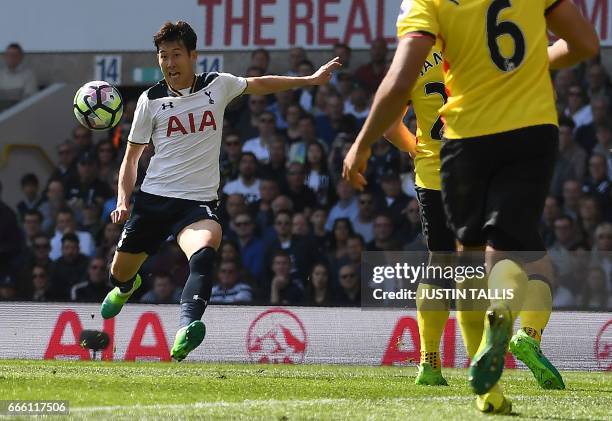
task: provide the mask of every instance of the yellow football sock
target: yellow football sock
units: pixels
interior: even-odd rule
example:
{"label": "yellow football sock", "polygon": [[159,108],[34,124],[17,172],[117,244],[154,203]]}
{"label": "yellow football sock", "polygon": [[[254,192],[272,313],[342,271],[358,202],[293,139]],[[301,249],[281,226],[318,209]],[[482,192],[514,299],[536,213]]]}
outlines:
{"label": "yellow football sock", "polygon": [[549,285],[543,281],[536,279],[529,279],[527,290],[527,295],[523,304],[523,309],[520,313],[520,317],[521,329],[533,338],[540,342],[542,334],[549,320],[552,309],[552,295]]}
{"label": "yellow football sock", "polygon": [[[513,321],[517,318],[522,307],[527,294],[528,278],[526,273],[518,264],[507,258],[496,263],[492,268],[489,274],[489,288],[493,294],[499,297],[507,296],[506,300],[502,298],[491,300],[493,304],[500,302],[508,306],[512,314]],[[512,293],[512,298],[509,297]]]}
{"label": "yellow football sock", "polygon": [[420,283],[417,290],[417,315],[420,339],[420,363],[429,363],[432,368],[440,368],[441,366],[439,347],[444,328],[449,315],[449,306],[447,300],[427,299],[423,299],[423,290],[428,289],[436,289],[436,286],[422,283]]}
{"label": "yellow football sock", "polygon": [[456,316],[462,334],[463,340],[467,353],[470,359],[477,353],[483,335],[485,311],[457,311]]}

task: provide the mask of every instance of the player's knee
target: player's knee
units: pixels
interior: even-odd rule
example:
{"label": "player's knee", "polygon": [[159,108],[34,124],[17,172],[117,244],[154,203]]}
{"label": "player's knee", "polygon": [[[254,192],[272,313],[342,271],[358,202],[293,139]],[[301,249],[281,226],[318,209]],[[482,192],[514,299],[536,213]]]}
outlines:
{"label": "player's knee", "polygon": [[216,255],[216,251],[215,248],[206,246],[200,249],[193,254],[189,260],[189,264],[191,273],[197,273],[202,275],[211,273],[213,269]]}

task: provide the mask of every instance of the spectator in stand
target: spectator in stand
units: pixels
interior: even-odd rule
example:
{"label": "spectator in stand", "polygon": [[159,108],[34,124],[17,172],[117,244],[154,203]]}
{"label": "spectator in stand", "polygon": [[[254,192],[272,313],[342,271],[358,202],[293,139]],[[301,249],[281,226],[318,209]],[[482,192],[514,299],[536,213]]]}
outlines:
{"label": "spectator in stand", "polygon": [[561,114],[567,106],[568,99],[569,93],[569,88],[577,83],[577,80],[572,69],[567,68],[565,69],[561,69],[556,72],[554,79],[554,86],[557,99],[557,108]]}
{"label": "spectator in stand", "polygon": [[289,50],[288,57],[289,64],[290,68],[286,75],[289,76],[299,76],[299,64],[308,59],[305,50],[301,47],[294,47]]}
{"label": "spectator in stand", "polygon": [[52,284],[53,293],[59,298],[64,299],[69,299],[71,288],[85,277],[87,273],[89,259],[80,252],[79,243],[79,238],[74,232],[66,232],[61,239],[61,256],[55,262],[55,268],[53,273]]}
{"label": "spectator in stand", "polygon": [[[298,102],[302,108],[310,112],[313,108],[316,94],[319,88],[318,86],[308,86],[300,89],[298,96]],[[312,62],[308,60],[304,60],[299,64],[298,69],[298,76],[302,77],[310,75],[316,70]]]}
{"label": "spectator in stand", "polygon": [[561,216],[561,207],[558,199],[554,196],[548,196],[545,201],[542,218],[540,225],[540,233],[545,245],[547,249],[551,247],[555,243],[554,225],[554,221]]}
{"label": "spectator in stand", "polygon": [[220,162],[220,173],[221,177],[225,182],[237,179],[239,172],[239,163],[241,155],[241,144],[239,135],[234,132],[230,131],[228,132],[224,132],[224,140],[222,144],[222,152]]}
{"label": "spectator in stand", "polygon": [[12,43],[7,46],[4,54],[5,66],[0,69],[0,111],[11,106],[24,99],[36,93],[38,89],[36,77],[33,71],[23,63],[24,56],[24,52],[19,43]]}
{"label": "spectator in stand", "polygon": [[270,54],[265,48],[259,48],[254,50],[251,54],[251,61],[250,66],[257,67],[261,69],[263,74],[262,75],[268,74],[269,67],[270,61]]}
{"label": "spectator in stand", "polygon": [[[347,44],[341,43],[336,43],[333,47],[333,54],[335,57],[339,57],[342,68],[344,72],[349,72],[351,65],[352,53],[352,49]],[[331,84],[338,87],[339,81],[339,72],[334,72],[330,81]]]}
{"label": "spectator in stand", "polygon": [[391,174],[395,174],[399,175],[401,172],[401,158],[399,150],[391,145],[386,139],[381,138],[372,146],[372,153],[368,161],[368,166],[366,176],[368,183],[373,186],[377,186],[380,185],[385,175]]}
{"label": "spectator in stand", "polygon": [[40,205],[39,210],[43,216],[43,231],[50,233],[53,232],[57,216],[59,210],[67,207],[68,206],[65,200],[65,191],[64,186],[60,180],[55,179],[51,179],[47,185],[46,196],[45,200]]}
{"label": "spectator in stand", "polygon": [[114,146],[111,139],[104,139],[96,144],[97,178],[108,186],[110,186],[113,181],[113,177],[119,168],[117,161],[117,151]]}
{"label": "spectator in stand", "polygon": [[386,40],[383,38],[377,38],[372,42],[370,50],[370,62],[358,68],[355,72],[355,79],[367,89],[369,94],[374,94],[386,74],[388,67],[387,59],[388,49]]}
{"label": "spectator in stand", "polygon": [[114,151],[118,158],[118,161],[121,162],[125,153],[126,147],[127,149],[128,138],[137,104],[137,100],[127,100],[125,103],[120,123],[113,129],[112,134],[109,138],[113,147]]}
{"label": "spectator in stand", "polygon": [[370,111],[369,101],[370,102],[367,90],[361,85],[357,84],[352,91],[347,105],[345,102],[345,113],[351,115],[356,119],[358,128],[362,127]]}
{"label": "spectator in stand", "polygon": [[604,222],[597,227],[595,231],[595,242],[591,257],[591,265],[601,267],[606,272],[606,278],[609,281],[607,287],[608,291],[612,291],[612,224],[608,222]]}
{"label": "spectator in stand", "polygon": [[12,272],[11,266],[16,263],[22,249],[23,244],[23,240],[16,213],[2,200],[2,185],[0,182],[0,273],[7,272],[10,268]]}
{"label": "spectator in stand", "polygon": [[588,68],[586,74],[587,90],[589,97],[605,96],[609,98],[612,96],[612,90],[607,72],[604,66],[600,63],[593,63]]}
{"label": "spectator in stand", "polygon": [[218,283],[213,286],[211,296],[210,302],[216,304],[247,304],[253,302],[253,293],[250,285],[240,279],[240,274],[238,266],[235,261],[221,261],[221,263],[217,272]]}
{"label": "spectator in stand", "polygon": [[77,148],[77,156],[81,156],[86,153],[94,154],[94,147],[92,135],[92,131],[82,125],[78,125],[74,127],[72,134],[72,140],[75,144]]}
{"label": "spectator in stand", "polygon": [[552,263],[555,270],[557,280],[560,284],[572,289],[576,288],[575,281],[575,270],[576,262],[573,258],[572,253],[578,246],[579,242],[574,221],[566,215],[562,215],[555,220],[554,225],[554,229],[556,241],[548,251]]}
{"label": "spectator in stand", "polygon": [[241,213],[247,212],[247,208],[248,209],[245,197],[242,195],[237,193],[228,195],[224,203],[225,204],[224,213],[223,217],[221,218],[224,225],[224,231],[235,231],[233,224],[237,215]]}
{"label": "spectator in stand", "polygon": [[272,305],[287,305],[298,304],[302,302],[304,298],[303,282],[294,278],[291,272],[291,257],[285,250],[277,250],[272,257],[271,272],[270,299],[269,303]]}
{"label": "spectator in stand", "polygon": [[279,92],[274,95],[275,99],[274,103],[268,107],[268,111],[272,112],[274,115],[276,120],[275,122],[277,129],[284,131],[287,129],[288,125],[287,117],[288,109],[290,105],[295,104],[295,92],[288,90]]}
{"label": "spectator in stand", "polygon": [[612,174],[612,127],[607,124],[603,124],[596,127],[596,133],[597,145],[594,147],[593,152],[595,154],[601,155],[605,157],[607,165],[607,174]]}
{"label": "spectator in stand", "polygon": [[341,72],[333,75],[337,77],[337,83],[335,86],[339,94],[343,100],[344,105],[344,109],[347,114],[350,107],[350,101],[352,92],[355,87],[355,83],[353,77],[350,73],[346,72]]}
{"label": "spectator in stand", "polygon": [[270,156],[269,145],[272,138],[277,132],[275,115],[269,111],[265,111],[259,115],[258,122],[258,129],[259,135],[247,140],[242,147],[242,152],[252,152],[261,163],[268,163]]}
{"label": "spectator in stand", "polygon": [[582,189],[581,183],[576,180],[567,180],[563,185],[563,208],[562,213],[568,216],[574,220],[577,220],[578,216],[579,206],[579,201],[583,194]]}
{"label": "spectator in stand", "polygon": [[51,289],[50,277],[49,274],[44,266],[35,265],[32,269],[31,274],[31,294],[26,298],[29,300],[39,302],[43,302],[56,301],[56,298]]}
{"label": "spectator in stand", "polygon": [[284,195],[280,195],[275,199],[273,200],[272,205],[272,210],[274,217],[281,211],[292,213],[293,211],[293,203],[290,198]]}
{"label": "spectator in stand", "polygon": [[309,280],[306,290],[307,300],[307,304],[313,306],[328,306],[333,305],[332,290],[328,268],[324,263],[320,262],[315,264],[310,272]]}
{"label": "spectator in stand", "polygon": [[279,196],[280,192],[278,182],[273,178],[265,178],[260,180],[260,200],[255,204],[256,212],[255,223],[259,232],[263,232],[273,224],[272,202]]}
{"label": "spectator in stand", "polygon": [[305,163],[306,159],[306,150],[308,145],[315,142],[321,144],[326,150],[327,146],[323,141],[317,137],[315,118],[309,114],[305,114],[300,118],[298,126],[300,136],[298,140],[292,143],[289,152],[289,162],[296,162]]}
{"label": "spectator in stand", "polygon": [[339,96],[338,92],[332,84],[327,84],[318,86],[315,92],[314,103],[307,106],[301,105],[304,107],[305,111],[317,118],[323,115],[325,115],[327,106],[327,99],[332,96]]}
{"label": "spectator in stand", "polygon": [[579,300],[582,309],[594,311],[608,311],[612,307],[610,304],[610,292],[607,287],[609,281],[606,277],[605,271],[601,267],[594,266],[589,269],[586,281],[583,286]]}
{"label": "spectator in stand", "polygon": [[278,181],[282,189],[287,188],[284,180],[286,175],[287,149],[285,139],[282,135],[276,134],[272,136],[269,146],[269,161],[265,164],[260,166],[260,173],[262,178],[272,178]]}
{"label": "spectator in stand", "polygon": [[89,232],[97,244],[103,233],[104,225],[101,221],[101,207],[95,203],[84,205],[81,212],[82,220],[80,224],[79,223],[79,228],[84,231]]}
{"label": "spectator in stand", "polygon": [[369,242],[373,240],[374,236],[373,230],[374,228],[374,218],[376,209],[374,196],[371,192],[366,190],[359,193],[358,198],[358,213],[351,221],[354,231],[362,237],[365,242]]}
{"label": "spectator in stand", "polygon": [[292,234],[304,237],[311,237],[310,228],[306,216],[302,213],[295,213],[292,218]]}
{"label": "spectator in stand", "polygon": [[261,95],[249,95],[247,102],[248,108],[240,114],[240,117],[236,127],[238,128],[241,139],[250,139],[259,136],[258,128],[260,115],[265,111],[267,104],[266,97]]}
{"label": "spectator in stand", "polygon": [[351,265],[356,273],[359,274],[361,270],[361,260],[362,254],[365,250],[366,252],[364,239],[358,234],[350,234],[347,240],[347,252],[346,257],[342,259],[337,262],[338,271],[340,267],[346,265]]}
{"label": "spectator in stand", "polygon": [[23,230],[24,230],[26,246],[31,248],[35,237],[43,233],[42,228],[43,216],[38,210],[34,209],[29,209],[24,212],[23,218]]}
{"label": "spectator in stand", "polygon": [[336,304],[344,306],[359,306],[361,303],[361,287],[358,275],[352,265],[348,264],[341,267],[338,272],[338,278],[340,287],[337,299]]}
{"label": "spectator in stand", "polygon": [[423,234],[421,214],[420,211],[420,206],[416,198],[411,198],[403,212],[404,219],[403,217],[404,224],[400,232],[399,237],[405,241],[403,249],[407,251],[423,251],[427,250],[426,240]]}
{"label": "spectator in stand", "polygon": [[576,129],[580,127],[591,123],[593,119],[591,108],[580,84],[576,84],[569,87],[568,94],[567,106],[564,112],[565,116],[572,119],[575,124]]}
{"label": "spectator in stand", "polygon": [[89,232],[77,230],[76,219],[75,221],[74,213],[71,209],[66,207],[60,210],[57,215],[56,221],[55,234],[51,240],[51,248],[50,257],[54,260],[59,259],[63,252],[63,237],[68,233],[73,233],[79,238],[80,250],[84,254],[88,256],[94,256],[95,252],[95,242],[92,236]]}
{"label": "spectator in stand", "polygon": [[110,214],[116,207],[117,203],[118,191],[119,173],[117,170],[113,175],[112,180],[110,186],[111,192],[110,196],[104,203],[102,207],[102,213],[101,217],[102,222],[110,222]]}
{"label": "spectator in stand", "polygon": [[357,128],[357,123],[355,117],[344,113],[344,103],[342,99],[339,95],[332,95],[327,97],[325,109],[325,114],[319,116],[315,118],[316,126],[316,133],[327,145],[331,145],[333,141],[339,133],[355,133]]}
{"label": "spectator in stand", "polygon": [[595,195],[604,206],[603,211],[608,219],[612,219],[610,204],[612,186],[607,173],[607,163],[606,159],[603,155],[593,154],[589,160],[589,177],[582,187],[583,193]]}
{"label": "spectator in stand", "polygon": [[350,220],[347,218],[339,218],[335,220],[332,228],[330,245],[329,249],[330,253],[330,262],[336,262],[346,257],[348,253],[347,246],[348,237],[354,234],[354,232]]}
{"label": "spectator in stand", "polygon": [[113,288],[108,279],[108,276],[106,262],[104,257],[95,257],[90,260],[87,270],[87,277],[81,282],[74,285],[71,290],[71,300],[78,302],[101,302],[109,291]]}
{"label": "spectator in stand", "polygon": [[181,290],[174,285],[172,281],[172,277],[169,273],[163,272],[159,272],[152,275],[152,289],[143,295],[140,300],[141,303],[150,304],[177,304],[180,302]]}
{"label": "spectator in stand", "polygon": [[255,280],[259,283],[262,279],[265,267],[264,245],[261,239],[255,235],[255,225],[251,216],[249,213],[244,212],[236,215],[234,225],[243,266]]}
{"label": "spectator in stand", "polygon": [[287,187],[284,193],[287,196],[292,200],[294,212],[305,212],[310,215],[311,210],[317,207],[317,197],[314,191],[305,184],[305,172],[304,165],[297,162],[291,162],[287,169],[286,183]]}
{"label": "spectator in stand", "polygon": [[397,244],[393,240],[394,226],[392,217],[389,214],[383,213],[376,216],[374,223],[374,239],[366,244],[366,250],[371,251],[389,251],[398,250]]}
{"label": "spectator in stand", "polygon": [[101,239],[99,243],[99,253],[103,255],[107,254],[111,248],[117,244],[121,236],[122,227],[120,225],[109,222],[104,225],[103,234]]}
{"label": "spectator in stand", "polygon": [[554,309],[564,309],[573,308],[577,306],[576,298],[570,289],[569,289],[564,286],[557,283],[554,283],[551,287],[552,301],[552,305]]}
{"label": "spectator in stand", "polygon": [[0,301],[14,301],[18,299],[18,284],[16,278],[11,274],[0,274]]}
{"label": "spectator in stand", "polygon": [[39,191],[39,181],[37,176],[32,173],[26,173],[21,179],[21,189],[23,194],[23,198],[17,205],[17,210],[20,218],[22,221],[27,210],[37,210],[42,201]]}
{"label": "spectator in stand", "polygon": [[265,260],[269,266],[272,262],[273,257],[277,251],[282,250],[286,252],[290,257],[291,264],[290,271],[292,278],[299,280],[302,286],[304,285],[314,257],[311,251],[313,247],[312,243],[306,238],[292,234],[292,215],[285,211],[280,211],[275,215],[274,228],[274,234],[270,240],[268,240],[265,249]]}
{"label": "spectator in stand", "polygon": [[401,189],[401,181],[397,172],[389,172],[381,177],[381,184],[385,208],[390,215],[393,221],[400,221],[404,219],[403,216],[404,211],[412,198],[403,193]]}
{"label": "spectator in stand", "polygon": [[342,168],[344,159],[355,139],[355,136],[351,134],[341,133],[334,139],[334,141],[331,146],[328,156],[328,167],[333,181],[336,185],[341,178]]}
{"label": "spectator in stand", "polygon": [[577,129],[575,135],[576,142],[586,150],[589,155],[597,142],[596,135],[596,130],[599,125],[610,125],[610,101],[608,97],[602,96],[591,98],[591,110],[593,118],[592,122]]}
{"label": "spectator in stand", "polygon": [[329,241],[329,235],[325,228],[325,226],[327,219],[327,211],[323,208],[316,208],[310,217],[310,221],[312,228],[312,237],[315,243],[316,248],[319,255],[326,253],[327,248]]}
{"label": "spectator in stand", "polygon": [[587,248],[591,248],[594,244],[594,237],[597,226],[602,222],[602,210],[600,205],[600,201],[596,196],[590,195],[584,195],[579,202],[579,218],[580,230],[583,237],[583,242]]}
{"label": "spectator in stand", "polygon": [[347,218],[350,220],[354,219],[357,215],[359,210],[357,199],[355,196],[355,191],[346,180],[340,179],[336,185],[336,193],[339,201],[331,208],[325,227],[326,231],[330,232],[337,218]]}
{"label": "spectator in stand", "polygon": [[260,188],[260,181],[257,177],[258,164],[256,156],[251,152],[243,152],[240,159],[239,170],[239,175],[237,179],[228,183],[224,186],[223,191],[226,195],[239,194],[245,197],[246,202],[249,204],[254,203],[260,199],[259,186]]}
{"label": "spectator in stand", "polygon": [[582,180],[585,174],[587,155],[583,148],[577,145],[574,141],[573,136],[574,122],[570,119],[562,116],[559,120],[559,154],[556,162],[550,189],[550,193],[555,196],[561,197],[563,184],[570,179]]}
{"label": "spectator in stand", "polygon": [[44,267],[49,277],[52,277],[55,268],[55,264],[49,256],[51,248],[50,239],[45,234],[41,233],[33,237],[32,241],[31,250],[27,260],[29,260],[28,266],[30,267],[37,266]]}
{"label": "spectator in stand", "polygon": [[305,169],[306,175],[305,184],[315,193],[318,205],[322,206],[326,206],[330,203],[331,183],[331,179],[327,167],[327,163],[325,159],[325,151],[322,145],[316,141],[308,144],[307,148]]}
{"label": "spectator in stand", "polygon": [[224,239],[219,249],[219,262],[232,261],[236,262],[241,266],[241,257],[238,244],[236,242],[226,239]]}
{"label": "spectator in stand", "polygon": [[66,140],[58,146],[59,163],[49,178],[52,180],[60,180],[64,186],[78,179],[78,174],[76,166],[77,148],[74,142],[70,140]]}
{"label": "spectator in stand", "polygon": [[283,133],[288,140],[289,144],[292,144],[300,140],[302,135],[299,127],[300,119],[304,115],[304,111],[300,105],[295,103],[287,105],[286,118],[286,126]]}
{"label": "spectator in stand", "polygon": [[98,178],[98,171],[94,155],[90,153],[85,153],[79,157],[77,168],[79,177],[79,181],[74,181],[66,186],[67,196],[67,200],[72,204],[81,207],[86,204],[90,204],[95,203],[101,206],[111,196],[111,191],[109,186]]}

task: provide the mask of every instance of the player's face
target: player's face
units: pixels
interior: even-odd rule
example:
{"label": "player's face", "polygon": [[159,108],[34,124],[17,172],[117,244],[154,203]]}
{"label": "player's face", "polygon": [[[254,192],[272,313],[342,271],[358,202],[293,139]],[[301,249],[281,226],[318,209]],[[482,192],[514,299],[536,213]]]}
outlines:
{"label": "player's face", "polygon": [[158,54],[158,61],[166,82],[170,84],[174,89],[184,89],[190,87],[193,81],[194,73],[193,67],[196,61],[197,55],[196,51],[189,52],[182,42],[178,41],[167,41],[160,44]]}

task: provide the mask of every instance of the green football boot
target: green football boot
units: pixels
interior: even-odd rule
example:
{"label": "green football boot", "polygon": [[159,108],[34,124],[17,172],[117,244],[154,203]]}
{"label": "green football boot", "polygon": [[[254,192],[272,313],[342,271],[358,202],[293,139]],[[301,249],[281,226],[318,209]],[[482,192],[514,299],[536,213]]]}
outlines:
{"label": "green football boot", "polygon": [[418,373],[415,382],[416,385],[437,386],[448,386],[446,379],[442,375],[440,368],[436,369],[432,368],[429,363],[421,363],[418,367]]}
{"label": "green football boot", "polygon": [[195,320],[187,326],[179,329],[176,334],[175,340],[171,352],[172,358],[178,361],[181,361],[186,358],[189,353],[200,345],[205,337],[206,331],[204,323],[199,320]]}
{"label": "green football boot", "polygon": [[469,375],[468,379],[473,391],[479,395],[483,395],[490,391],[499,380],[503,371],[505,360],[505,355],[512,332],[512,320],[510,310],[504,304],[497,304],[490,306],[486,313],[484,331],[484,339],[472,361],[469,368]]}
{"label": "green football boot", "polygon": [[121,310],[124,305],[133,293],[135,291],[140,287],[142,281],[140,275],[137,274],[134,281],[132,289],[127,293],[122,293],[118,287],[114,287],[106,296],[100,307],[100,313],[104,319],[109,319],[115,317]]}
{"label": "green football boot", "polygon": [[564,390],[565,386],[562,377],[554,366],[543,354],[538,342],[521,329],[511,338],[509,347],[512,354],[525,364],[531,371],[540,386],[544,389]]}

